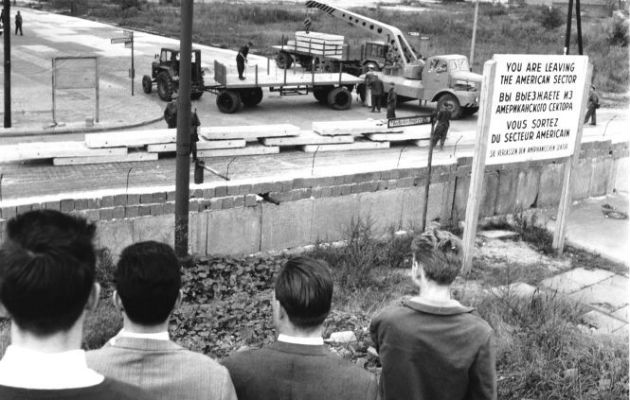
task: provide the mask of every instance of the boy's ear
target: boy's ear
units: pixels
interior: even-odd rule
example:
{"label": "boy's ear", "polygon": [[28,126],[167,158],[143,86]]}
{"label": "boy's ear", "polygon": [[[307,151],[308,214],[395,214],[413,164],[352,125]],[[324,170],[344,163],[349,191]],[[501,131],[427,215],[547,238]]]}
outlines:
{"label": "boy's ear", "polygon": [[92,287],[92,289],[88,298],[88,300],[86,304],[86,309],[90,311],[94,311],[97,307],[99,302],[101,288],[99,283],[95,282]]}
{"label": "boy's ear", "polygon": [[0,301],[0,318],[10,318],[10,316],[8,312],[2,303]]}

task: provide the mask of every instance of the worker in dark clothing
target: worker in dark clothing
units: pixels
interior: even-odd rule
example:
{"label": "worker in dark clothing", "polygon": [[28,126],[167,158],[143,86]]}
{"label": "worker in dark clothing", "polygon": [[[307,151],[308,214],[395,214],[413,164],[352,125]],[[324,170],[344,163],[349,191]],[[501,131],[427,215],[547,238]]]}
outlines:
{"label": "worker in dark clothing", "polygon": [[584,122],[586,124],[591,118],[591,125],[596,125],[596,110],[600,107],[598,94],[595,92],[596,87],[592,84],[589,93],[588,101],[587,106],[587,111]]}
{"label": "worker in dark clothing", "polygon": [[17,13],[15,17],[15,35],[17,35],[19,30],[21,36],[23,36],[22,25],[22,17],[20,11],[17,11]]}
{"label": "worker in dark clothing", "polygon": [[396,118],[395,109],[396,109],[397,95],[395,91],[395,85],[392,81],[387,97],[387,116],[386,114],[387,119]]}
{"label": "worker in dark clothing", "polygon": [[172,100],[174,101],[169,102],[166,107],[164,111],[164,118],[166,122],[169,129],[172,129],[177,127],[177,104],[176,100]]}
{"label": "worker in dark clothing", "polygon": [[380,80],[378,76],[374,74],[373,78],[371,81],[371,92],[372,112],[381,112],[381,103],[384,92],[384,86],[382,80]]}
{"label": "worker in dark clothing", "polygon": [[198,129],[200,125],[200,121],[197,114],[196,109],[195,109],[191,116],[191,127],[190,146],[192,157],[192,161],[195,162],[197,161],[197,142],[199,142]]}
{"label": "worker in dark clothing", "polygon": [[432,123],[435,124],[432,140],[432,146],[435,147],[439,140],[440,146],[440,150],[443,150],[443,148],[450,125],[451,114],[452,116],[451,110],[452,106],[446,103],[444,108],[439,110],[432,115]]}
{"label": "worker in dark clothing", "polygon": [[236,58],[237,68],[240,81],[241,80],[247,79],[243,76],[244,69],[247,62],[247,58],[249,51],[249,50],[251,46],[252,48],[253,44],[252,42],[248,42],[248,43],[240,48]]}

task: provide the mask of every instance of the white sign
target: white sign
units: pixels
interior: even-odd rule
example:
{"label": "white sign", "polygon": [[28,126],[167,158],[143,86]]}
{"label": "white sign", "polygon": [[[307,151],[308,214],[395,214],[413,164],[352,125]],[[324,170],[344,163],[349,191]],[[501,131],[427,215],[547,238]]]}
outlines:
{"label": "white sign", "polygon": [[494,55],[493,60],[497,61],[493,92],[488,94],[492,98],[488,105],[491,109],[486,158],[486,165],[498,164],[567,157],[573,154],[578,127],[583,96],[588,94],[584,92],[588,61],[588,56],[546,55]]}

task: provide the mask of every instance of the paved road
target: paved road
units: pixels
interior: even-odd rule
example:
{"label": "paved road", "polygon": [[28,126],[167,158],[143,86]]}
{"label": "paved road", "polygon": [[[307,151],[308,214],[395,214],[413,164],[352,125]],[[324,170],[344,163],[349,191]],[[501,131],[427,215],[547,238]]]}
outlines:
{"label": "paved road", "polygon": [[[13,37],[13,104],[15,125],[51,123],[51,57],[65,55],[98,55],[102,82],[102,119],[119,119],[130,123],[159,117],[164,106],[155,93],[148,95],[141,92],[140,77],[136,81],[136,95],[131,98],[129,84],[130,50],[110,43],[110,38],[122,35],[120,28],[91,21],[18,7],[24,16],[25,36]],[[131,189],[142,187],[172,187],[174,183],[174,158],[153,162],[107,165],[56,167],[40,163],[0,166],[2,177],[0,184],[2,200],[13,200],[42,196],[64,196],[81,191],[126,190],[128,170],[132,167],[129,183]],[[348,171],[374,168],[415,167],[426,165],[427,149],[398,147],[389,150],[318,153],[313,169],[313,155],[292,151],[273,156],[240,157],[231,164],[231,174],[234,179],[253,179],[268,176],[280,177],[317,175],[339,171],[341,165]],[[260,106],[232,115],[218,113],[213,96],[207,92],[199,102],[193,102],[204,126],[247,125],[275,123],[291,123],[309,130],[313,121],[360,120],[377,116],[358,104],[348,111],[335,111],[319,105],[312,96],[280,96],[268,93]],[[476,116],[453,122],[445,153],[435,155],[438,160],[471,153],[476,129]],[[176,40],[139,32],[136,36],[135,58],[137,77],[148,72],[150,63],[160,47],[177,47]],[[599,109],[598,114],[599,126],[585,128],[585,137],[622,135],[619,140],[628,140],[624,137],[628,121],[628,111]],[[92,112],[90,93],[67,92],[59,104],[66,111],[62,115],[69,122],[80,121]],[[215,59],[231,65],[235,55],[234,51],[195,45],[201,49],[205,67],[211,68]],[[398,108],[399,117],[431,110],[409,103]],[[224,171],[231,158],[208,159],[210,167]],[[259,65],[261,73],[266,73],[267,59],[252,55],[249,66]],[[0,143],[41,140],[41,137],[23,139],[3,138],[0,131]],[[83,134],[64,135],[63,140],[83,140]],[[165,127],[159,122],[143,128]],[[272,64],[270,73],[277,73]],[[57,136],[47,140],[63,139]]]}

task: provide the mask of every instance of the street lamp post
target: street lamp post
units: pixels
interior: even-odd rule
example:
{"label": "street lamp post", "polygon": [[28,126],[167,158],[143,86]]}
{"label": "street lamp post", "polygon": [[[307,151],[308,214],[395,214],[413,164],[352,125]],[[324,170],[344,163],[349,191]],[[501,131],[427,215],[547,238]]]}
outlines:
{"label": "street lamp post", "polygon": [[11,68],[10,39],[11,35],[10,22],[10,0],[3,0],[3,14],[2,12],[3,19],[2,23],[4,32],[4,127],[7,128],[11,127]]}
{"label": "street lamp post", "polygon": [[175,211],[175,250],[178,257],[183,258],[188,255],[189,191],[190,175],[190,160],[189,155],[190,151],[191,107],[190,101],[191,83],[192,32],[193,14],[193,0],[181,0],[181,9],[180,62],[180,73],[178,95],[177,131],[176,150],[176,188]]}

